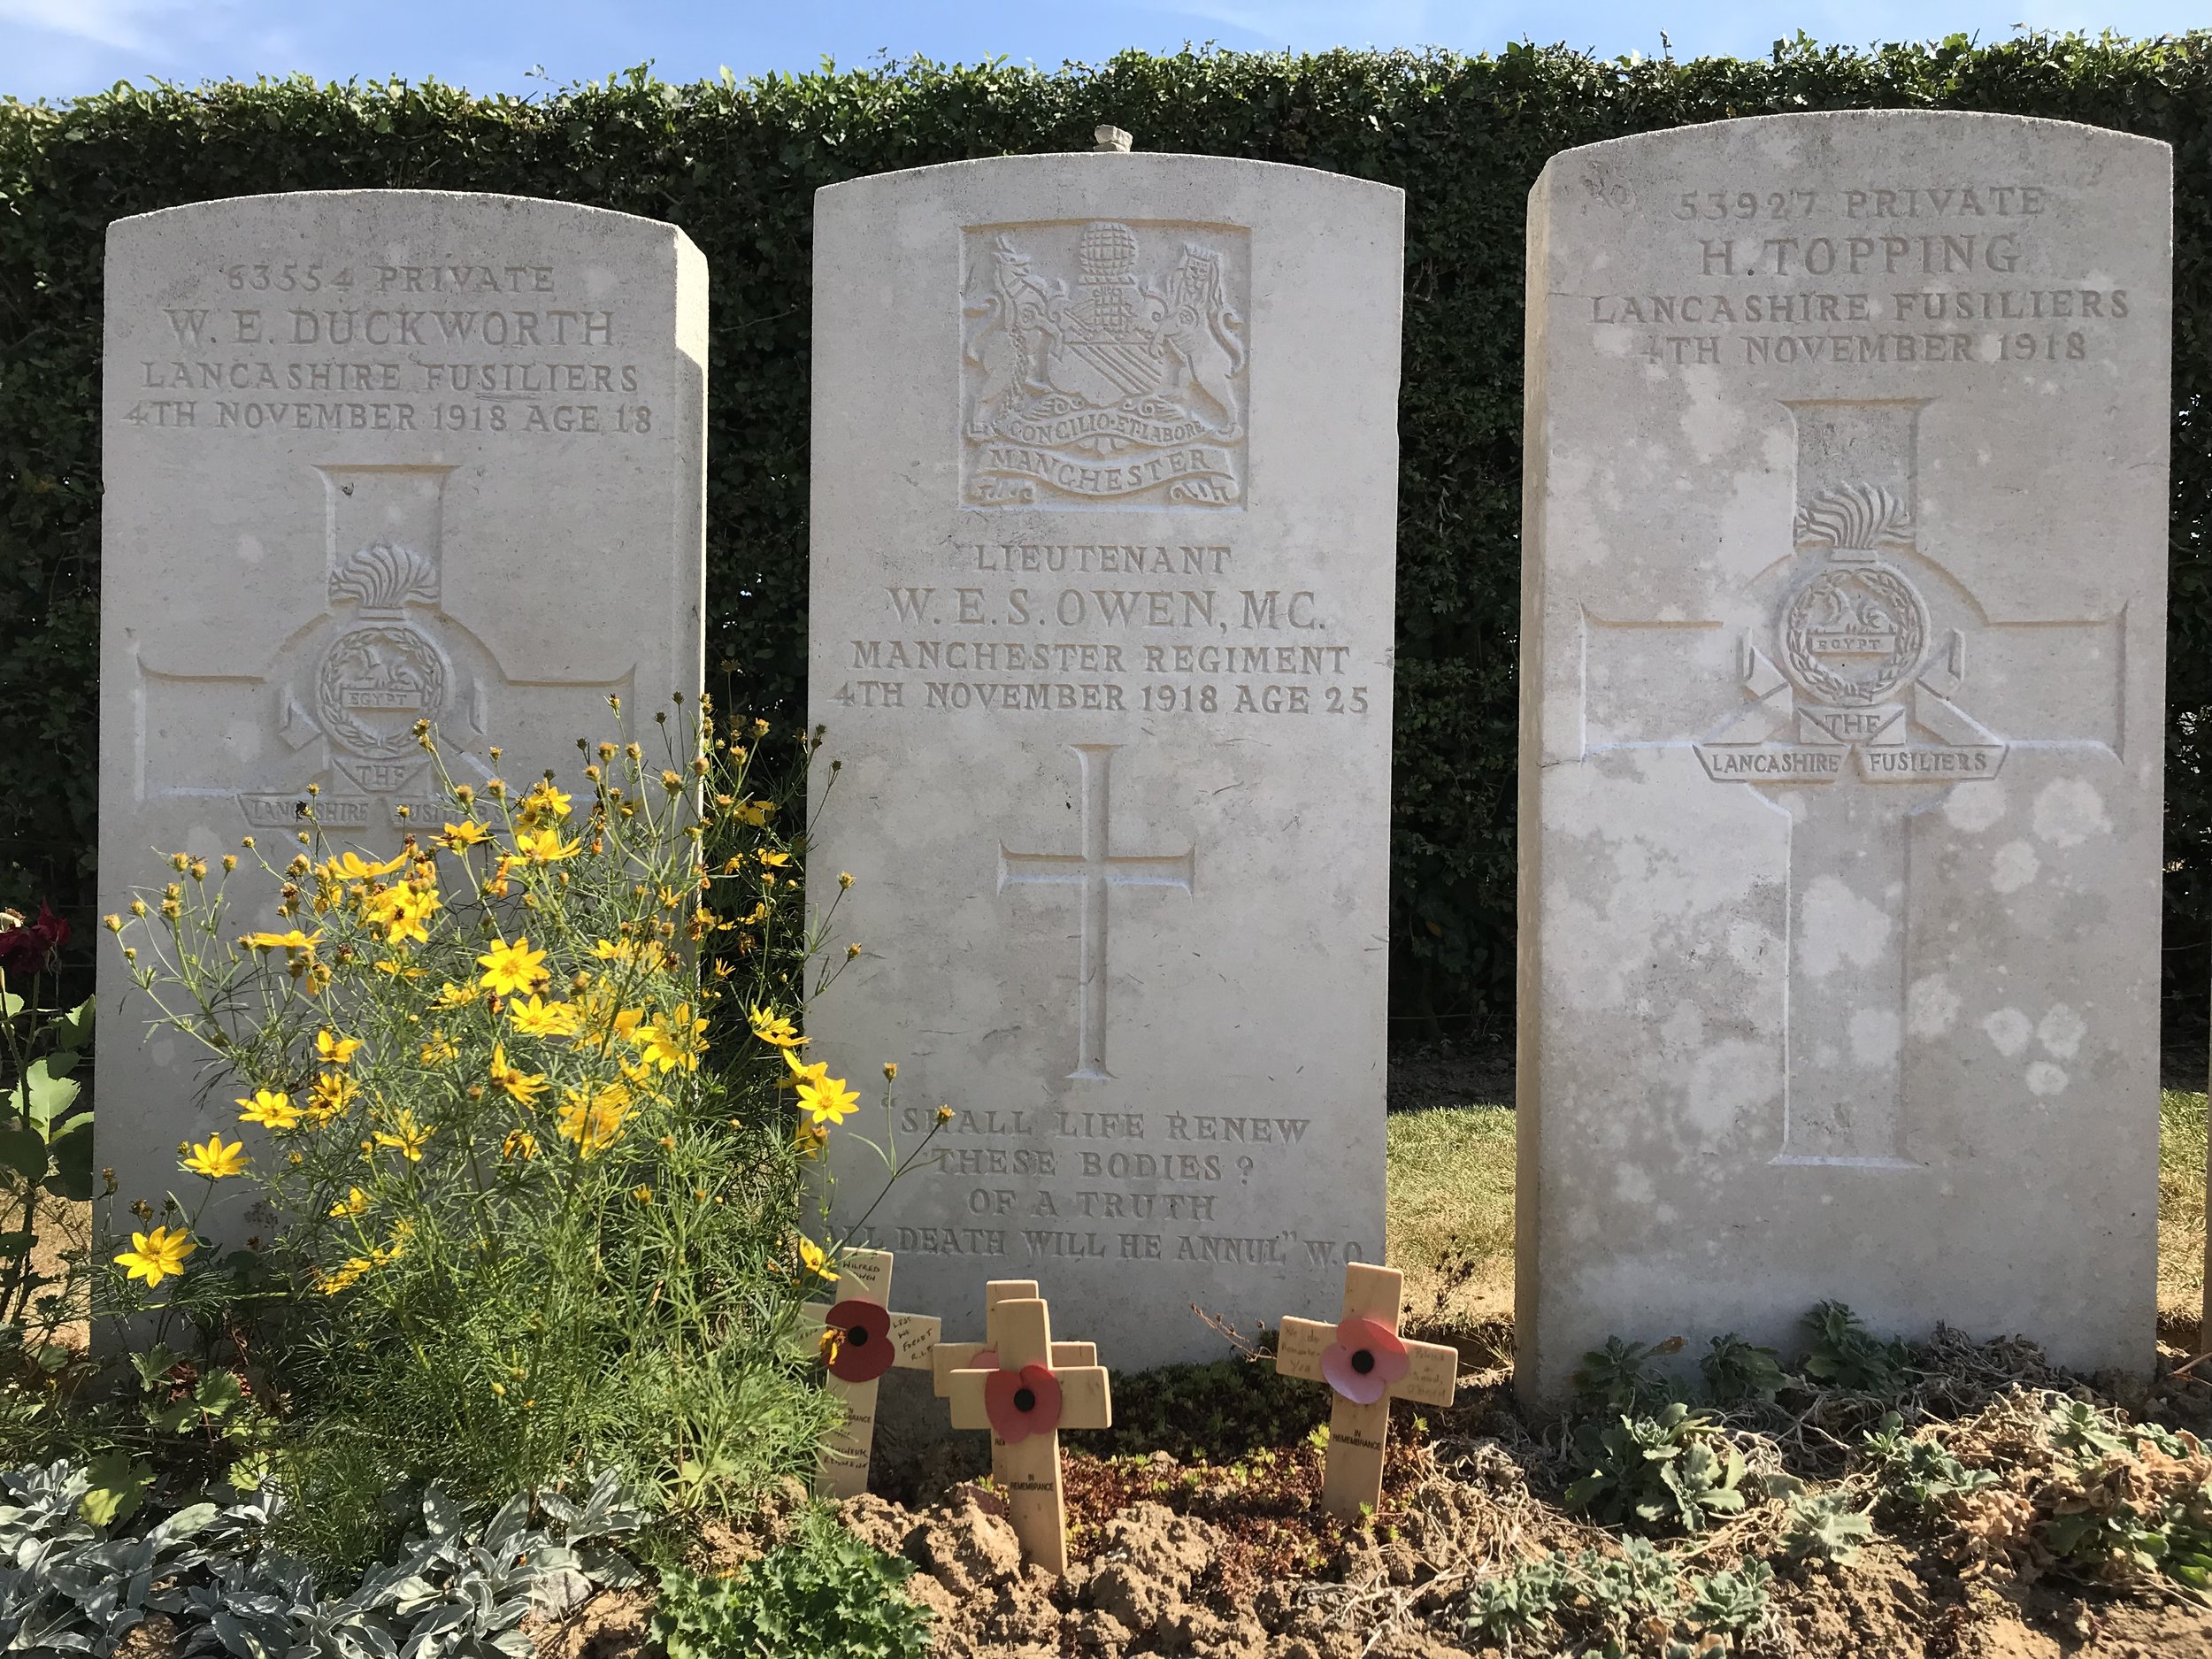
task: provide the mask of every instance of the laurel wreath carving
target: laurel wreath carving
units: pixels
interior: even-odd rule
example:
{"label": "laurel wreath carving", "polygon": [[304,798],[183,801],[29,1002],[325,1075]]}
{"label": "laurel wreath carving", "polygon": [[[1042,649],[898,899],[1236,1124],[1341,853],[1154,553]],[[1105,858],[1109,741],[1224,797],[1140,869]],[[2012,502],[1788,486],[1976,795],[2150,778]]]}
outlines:
{"label": "laurel wreath carving", "polygon": [[[1884,565],[1827,570],[1801,588],[1789,603],[1780,632],[1786,664],[1793,679],[1806,694],[1841,705],[1860,706],[1874,703],[1897,688],[1917,666],[1927,643],[1927,613],[1920,596],[1901,574]],[[1835,670],[1811,652],[1809,641],[1813,629],[1809,614],[1817,598],[1850,580],[1868,588],[1886,604],[1896,630],[1891,653],[1863,680],[1855,680]]]}

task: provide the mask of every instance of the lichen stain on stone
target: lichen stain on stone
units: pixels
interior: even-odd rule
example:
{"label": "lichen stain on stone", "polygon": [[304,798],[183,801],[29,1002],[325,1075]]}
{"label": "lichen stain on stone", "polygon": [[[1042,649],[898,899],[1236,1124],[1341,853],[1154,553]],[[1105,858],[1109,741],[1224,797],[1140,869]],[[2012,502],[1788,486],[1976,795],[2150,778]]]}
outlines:
{"label": "lichen stain on stone", "polygon": [[2081,844],[2093,835],[2110,834],[2113,827],[2098,791],[2085,780],[2062,778],[2049,784],[2037,796],[2033,811],[2034,830],[2040,839],[2062,849]]}
{"label": "lichen stain on stone", "polygon": [[1948,986],[1944,975],[1938,973],[1917,978],[1909,986],[1907,1000],[1907,1024],[1913,1037],[1930,1041],[1950,1032],[1963,1004],[1961,996]]}
{"label": "lichen stain on stone", "polygon": [[2040,862],[2032,846],[2025,840],[2015,840],[1999,849],[1992,859],[1989,885],[1999,894],[2015,893],[2033,880],[2040,870]]}
{"label": "lichen stain on stone", "polygon": [[1858,967],[1870,967],[1884,956],[1895,923],[1886,910],[1859,895],[1836,876],[1823,874],[1809,883],[1800,904],[1798,946],[1806,972],[1814,979],[1825,978],[1847,963]]}
{"label": "lichen stain on stone", "polygon": [[1985,1033],[2001,1056],[2009,1058],[2018,1056],[2024,1048],[2033,1033],[2033,1024],[2025,1014],[2016,1008],[2006,1007],[1988,1015],[1982,1023]]}

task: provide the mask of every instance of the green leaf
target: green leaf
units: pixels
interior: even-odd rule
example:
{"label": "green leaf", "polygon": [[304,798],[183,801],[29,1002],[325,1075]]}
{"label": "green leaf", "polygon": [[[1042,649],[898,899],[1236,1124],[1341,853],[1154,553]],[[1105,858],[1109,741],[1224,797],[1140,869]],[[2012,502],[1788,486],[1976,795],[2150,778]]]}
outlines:
{"label": "green leaf", "polygon": [[77,1100],[81,1087],[73,1079],[54,1074],[53,1066],[57,1061],[68,1060],[73,1064],[73,1056],[50,1056],[33,1062],[26,1071],[23,1085],[18,1088],[19,1098],[27,1094],[27,1105],[24,1112],[31,1124],[42,1130]]}
{"label": "green leaf", "polygon": [[73,1125],[55,1140],[50,1148],[55,1168],[44,1184],[48,1192],[74,1202],[88,1202],[95,1194],[94,1140],[89,1114],[81,1114],[71,1120]]}
{"label": "green leaf", "polygon": [[92,1459],[86,1471],[92,1486],[80,1505],[84,1517],[96,1526],[109,1526],[127,1519],[140,1506],[155,1473],[150,1463],[134,1459],[128,1452],[116,1449]]}
{"label": "green leaf", "polygon": [[0,1128],[0,1165],[18,1174],[27,1182],[36,1182],[47,1174],[48,1149],[44,1138],[35,1130],[26,1127]]}
{"label": "green leaf", "polygon": [[81,1051],[88,1048],[95,1032],[96,998],[88,998],[75,1008],[61,1017],[49,1027],[60,1048],[65,1051]]}
{"label": "green leaf", "polygon": [[246,1402],[246,1395],[236,1377],[229,1371],[216,1371],[203,1380],[192,1398],[196,1409],[211,1419],[219,1420]]}

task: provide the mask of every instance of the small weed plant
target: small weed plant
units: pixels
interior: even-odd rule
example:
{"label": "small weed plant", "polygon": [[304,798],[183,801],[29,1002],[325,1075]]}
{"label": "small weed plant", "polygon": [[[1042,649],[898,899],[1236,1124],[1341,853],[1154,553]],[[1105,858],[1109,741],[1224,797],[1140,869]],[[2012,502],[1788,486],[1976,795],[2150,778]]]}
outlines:
{"label": "small weed plant", "polygon": [[1601,1523],[1697,1532],[1715,1516],[1738,1513],[1745,1508],[1745,1461],[1716,1421],[1678,1402],[1667,1406],[1655,1417],[1619,1416],[1611,1422],[1586,1423],[1576,1435],[1575,1450],[1582,1473],[1565,1490],[1568,1508],[1588,1513]]}
{"label": "small weed plant", "polygon": [[1909,1345],[1894,1339],[1886,1341],[1874,1338],[1856,1314],[1840,1302],[1831,1301],[1820,1303],[1801,1322],[1809,1341],[1803,1368],[1807,1376],[1818,1383],[1839,1389],[1883,1397],[1893,1397],[1903,1388],[1910,1372],[1912,1356]]}
{"label": "small weed plant", "polygon": [[58,1326],[77,1314],[62,1276],[40,1270],[34,1251],[42,1232],[54,1231],[58,1202],[88,1201],[94,1192],[92,1117],[75,1073],[89,1054],[96,1010],[90,999],[66,1010],[49,1005],[58,980],[58,959],[71,931],[65,920],[43,906],[35,920],[15,910],[0,910],[0,1325],[18,1332],[14,1346],[37,1363]]}
{"label": "small weed plant", "polygon": [[795,1537],[728,1578],[704,1578],[676,1567],[664,1572],[651,1631],[670,1659],[749,1659],[750,1655],[805,1654],[810,1659],[926,1659],[931,1646],[929,1614],[901,1587],[914,1571],[910,1563],[880,1554],[845,1531],[831,1511],[810,1511]]}

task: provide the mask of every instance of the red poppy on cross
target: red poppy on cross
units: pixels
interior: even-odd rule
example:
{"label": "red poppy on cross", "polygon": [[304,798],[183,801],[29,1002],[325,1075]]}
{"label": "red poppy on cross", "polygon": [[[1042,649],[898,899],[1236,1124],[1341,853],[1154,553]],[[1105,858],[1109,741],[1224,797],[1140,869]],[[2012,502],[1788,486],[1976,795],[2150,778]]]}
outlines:
{"label": "red poppy on cross", "polygon": [[845,1252],[837,1261],[843,1296],[834,1304],[810,1304],[804,1311],[823,1324],[823,1351],[827,1368],[826,1388],[847,1405],[847,1421],[822,1436],[815,1486],[816,1495],[837,1499],[866,1491],[879,1378],[891,1368],[929,1369],[941,1325],[936,1317],[891,1313],[887,1307],[893,1263],[891,1252],[856,1249]]}
{"label": "red poppy on cross", "polygon": [[1342,1318],[1334,1325],[1293,1317],[1282,1319],[1276,1363],[1279,1374],[1327,1383],[1333,1394],[1322,1495],[1325,1509],[1348,1522],[1379,1506],[1390,1401],[1400,1398],[1447,1407],[1454,1398],[1458,1356],[1451,1347],[1409,1340],[1398,1336],[1402,1278],[1397,1270],[1355,1263],[1347,1266]]}
{"label": "red poppy on cross", "polygon": [[1058,1441],[1059,1430],[1106,1428],[1112,1425],[1108,1371],[1096,1364],[1064,1365],[1050,1335],[1048,1304],[1041,1298],[1002,1297],[987,1305],[987,1331],[995,1347],[971,1353],[968,1363],[942,1372],[954,1428],[992,1431],[994,1472],[1009,1492],[1009,1517],[1029,1561],[1056,1575],[1066,1571],[1065,1520]]}

